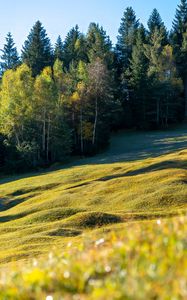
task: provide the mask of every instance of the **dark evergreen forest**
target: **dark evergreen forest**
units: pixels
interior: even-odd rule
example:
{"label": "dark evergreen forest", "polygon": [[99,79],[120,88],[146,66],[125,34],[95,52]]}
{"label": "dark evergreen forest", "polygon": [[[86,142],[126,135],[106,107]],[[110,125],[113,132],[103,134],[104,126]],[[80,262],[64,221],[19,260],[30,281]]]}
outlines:
{"label": "dark evergreen forest", "polygon": [[58,162],[65,162],[68,157],[93,155],[103,149],[109,144],[111,132],[123,129],[148,130],[163,129],[173,124],[183,122],[187,117],[187,0],[182,0],[178,6],[171,31],[167,29],[157,9],[153,10],[146,27],[141,23],[132,7],[127,7],[123,14],[120,25],[116,45],[114,46],[106,32],[99,24],[91,23],[86,34],[81,33],[77,25],[69,31],[64,41],[59,35],[56,42],[53,46],[40,20],[36,22],[29,33],[20,53],[18,52],[11,33],[7,34],[4,47],[1,51],[0,72],[1,76],[0,83],[0,169],[4,172],[18,172],[45,166]]}

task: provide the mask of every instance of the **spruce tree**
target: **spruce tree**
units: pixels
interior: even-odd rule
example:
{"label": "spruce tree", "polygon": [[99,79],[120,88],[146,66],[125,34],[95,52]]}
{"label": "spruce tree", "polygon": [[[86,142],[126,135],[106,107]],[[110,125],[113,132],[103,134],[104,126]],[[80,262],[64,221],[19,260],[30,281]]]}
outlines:
{"label": "spruce tree", "polygon": [[39,74],[43,70],[45,66],[51,66],[53,61],[53,58],[51,44],[46,32],[40,21],[37,21],[31,30],[26,41],[25,42],[22,51],[22,56],[23,62],[27,64],[32,70],[33,76],[35,76]]}
{"label": "spruce tree", "polygon": [[166,28],[159,13],[157,9],[155,8],[152,13],[150,17],[149,18],[148,22],[149,36],[151,36],[154,32],[156,29],[160,32],[162,33],[163,37],[163,43],[165,46],[168,42],[168,36]]}
{"label": "spruce tree", "polygon": [[96,23],[90,23],[87,35],[88,50],[88,54],[90,62],[94,61],[98,58],[102,59],[107,65],[109,69],[111,69],[113,64],[112,41],[111,43],[109,36],[107,36],[106,31]]}
{"label": "spruce tree", "polygon": [[18,54],[17,49],[15,46],[14,39],[13,41],[12,34],[9,32],[7,35],[6,39],[6,43],[1,51],[2,52],[1,59],[1,64],[0,62],[1,69],[1,73],[2,73],[9,69],[15,69],[19,64],[19,58]]}
{"label": "spruce tree", "polygon": [[64,65],[66,69],[69,69],[70,65],[74,62],[78,63],[77,55],[77,51],[76,46],[78,40],[80,36],[80,34],[79,29],[77,24],[76,26],[71,29],[68,33],[66,37],[64,42],[63,53],[63,59]]}
{"label": "spruce tree", "polygon": [[122,64],[123,69],[125,69],[129,67],[130,60],[132,55],[132,49],[135,44],[136,37],[136,33],[139,26],[139,20],[137,20],[136,15],[132,7],[128,7],[124,13],[120,26],[117,44],[117,52],[119,57],[120,63],[121,64]]}
{"label": "spruce tree", "polygon": [[148,60],[144,52],[144,45],[146,37],[145,29],[142,24],[137,33],[136,42],[135,46],[133,46],[132,54],[132,58],[130,61],[130,65],[129,69],[130,77],[129,83],[131,90],[131,95],[130,100],[134,117],[134,120],[136,120],[136,125],[140,128],[146,127],[147,120],[146,118],[148,98],[148,78],[147,74],[148,70]]}
{"label": "spruce tree", "polygon": [[63,43],[61,37],[62,36],[58,36],[55,46],[54,51],[54,56],[55,60],[57,59],[62,60],[63,58]]}
{"label": "spruce tree", "polygon": [[175,41],[180,45],[182,45],[183,38],[183,34],[186,32],[187,28],[187,0],[181,0],[181,3],[178,5],[173,23],[173,33]]}
{"label": "spruce tree", "polygon": [[187,45],[186,41],[187,27],[187,0],[181,0],[181,4],[177,6],[175,18],[173,22],[173,27],[172,34],[171,34],[174,50],[175,59],[178,71],[183,80],[184,88],[185,108],[185,118],[187,118],[187,70],[186,66],[187,54]]}

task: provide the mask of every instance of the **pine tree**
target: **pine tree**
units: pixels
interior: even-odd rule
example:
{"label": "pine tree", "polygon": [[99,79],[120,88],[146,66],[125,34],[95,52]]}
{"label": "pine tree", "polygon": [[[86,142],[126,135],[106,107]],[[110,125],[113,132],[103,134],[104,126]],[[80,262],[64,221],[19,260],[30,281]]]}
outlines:
{"label": "pine tree", "polygon": [[51,66],[53,61],[51,44],[46,32],[40,21],[37,21],[31,30],[26,41],[25,42],[22,51],[22,56],[23,62],[27,64],[32,70],[33,75],[35,76],[39,74],[43,70],[45,66]]}
{"label": "pine tree", "polygon": [[163,37],[163,45],[166,45],[168,42],[168,36],[166,28],[158,11],[156,10],[158,9],[154,9],[148,21],[149,35],[150,37],[153,34],[156,29],[160,32],[162,33]]}
{"label": "pine tree", "polygon": [[143,24],[137,32],[136,43],[134,47],[133,45],[132,58],[130,61],[130,66],[129,70],[130,74],[130,79],[131,97],[130,99],[134,116],[135,121],[136,119],[136,124],[139,128],[143,128],[146,127],[147,119],[146,120],[147,115],[147,111],[148,89],[148,78],[147,74],[148,68],[148,61],[145,55],[144,50],[144,44],[146,40],[145,27],[144,29]]}
{"label": "pine tree", "polygon": [[68,69],[70,68],[71,63],[75,62],[78,63],[77,53],[76,44],[80,36],[80,34],[79,29],[77,24],[75,27],[70,30],[66,37],[64,42],[63,53],[63,59],[62,59],[64,63],[65,68]]}
{"label": "pine tree", "polygon": [[132,7],[128,7],[124,13],[120,26],[117,44],[117,52],[119,57],[120,63],[121,65],[122,63],[123,70],[127,69],[129,67],[131,56],[132,58],[132,49],[135,44],[136,37],[136,33],[139,26],[139,20],[137,20],[136,15]]}
{"label": "pine tree", "polygon": [[79,37],[76,42],[75,46],[77,58],[76,58],[78,62],[81,61],[87,63],[89,62],[88,53],[88,45],[87,40],[84,34],[82,33],[80,33]]}
{"label": "pine tree", "polygon": [[54,56],[55,60],[57,59],[62,60],[63,58],[63,43],[61,37],[62,36],[58,36],[55,46],[54,51]]}
{"label": "pine tree", "polygon": [[96,59],[98,58],[103,59],[109,68],[110,69],[112,68],[113,62],[112,43],[110,40],[109,36],[107,36],[106,31],[96,23],[90,23],[87,35],[88,50],[88,54],[90,62],[92,62]]}
{"label": "pine tree", "polygon": [[185,107],[185,118],[187,118],[187,71],[186,67],[187,51],[186,37],[187,31],[187,0],[181,0],[181,2],[177,9],[176,8],[176,13],[175,18],[173,22],[173,27],[172,34],[171,34],[174,50],[175,59],[178,71],[183,80],[184,89]]}
{"label": "pine tree", "polygon": [[2,52],[1,60],[2,62],[0,64],[1,69],[1,73],[2,73],[9,69],[15,69],[19,64],[20,63],[18,54],[17,49],[15,46],[14,39],[13,41],[12,34],[9,32],[7,35],[6,39],[6,43],[4,46],[3,50],[1,50]]}
{"label": "pine tree", "polygon": [[187,28],[187,0],[181,0],[181,3],[178,5],[173,23],[173,33],[175,41],[180,45],[182,45],[183,38],[183,34],[186,32]]}
{"label": "pine tree", "polygon": [[149,89],[150,89],[149,98],[150,102],[149,111],[149,122],[158,127],[164,127],[168,126],[168,123],[176,121],[178,117],[177,115],[179,110],[181,106],[180,94],[181,90],[181,82],[176,74],[176,68],[175,66],[172,47],[169,45],[163,46],[163,36],[161,32],[156,28],[150,39],[150,43],[145,46],[145,53],[149,61],[148,75],[150,84]]}

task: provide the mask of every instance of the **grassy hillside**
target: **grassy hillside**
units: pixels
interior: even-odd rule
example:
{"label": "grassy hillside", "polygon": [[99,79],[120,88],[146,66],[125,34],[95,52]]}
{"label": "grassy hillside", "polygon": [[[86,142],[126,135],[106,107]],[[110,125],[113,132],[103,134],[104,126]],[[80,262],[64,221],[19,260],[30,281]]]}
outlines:
{"label": "grassy hillside", "polygon": [[70,240],[78,243],[82,238],[82,234],[102,226],[110,226],[117,223],[121,223],[172,216],[179,214],[184,214],[187,206],[187,149],[187,135],[186,128],[162,132],[121,133],[113,137],[110,147],[107,152],[93,158],[81,160],[77,163],[67,165],[58,170],[1,179],[0,184],[0,233],[1,237],[0,250],[0,262],[5,263],[24,258],[36,256],[47,253],[54,245],[62,247]]}

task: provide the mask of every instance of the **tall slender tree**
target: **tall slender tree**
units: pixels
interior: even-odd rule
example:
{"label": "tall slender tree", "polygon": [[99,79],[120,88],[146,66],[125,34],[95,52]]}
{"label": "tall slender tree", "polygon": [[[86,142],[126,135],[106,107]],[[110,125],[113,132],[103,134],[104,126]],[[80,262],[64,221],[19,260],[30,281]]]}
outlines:
{"label": "tall slender tree", "polygon": [[9,69],[14,69],[18,66],[20,62],[18,54],[17,49],[15,46],[15,44],[11,33],[9,32],[6,37],[6,42],[3,49],[0,51],[2,52],[1,59],[0,67],[1,69],[1,73],[2,73]]}
{"label": "tall slender tree", "polygon": [[123,70],[129,67],[131,56],[132,58],[132,49],[135,44],[136,37],[136,33],[139,26],[139,20],[137,20],[136,15],[132,7],[128,7],[125,11],[120,25],[118,38],[117,43],[117,52],[119,57],[120,63],[121,64],[122,63]]}
{"label": "tall slender tree", "polygon": [[113,60],[114,58],[112,50],[112,43],[110,39],[107,35],[105,30],[97,24],[92,22],[89,26],[87,36],[88,50],[88,54],[90,62],[92,62],[97,58],[99,58],[103,60],[107,65],[109,69],[111,69],[113,65]]}
{"label": "tall slender tree", "polygon": [[149,18],[148,22],[149,36],[151,36],[153,34],[156,29],[160,32],[161,32],[163,36],[163,40],[162,41],[163,45],[166,45],[168,42],[168,34],[165,26],[159,13],[157,9],[155,9],[157,8],[153,9],[151,16]]}
{"label": "tall slender tree", "polygon": [[147,74],[148,70],[148,60],[145,54],[144,48],[144,44],[146,40],[146,36],[145,29],[142,25],[138,30],[136,39],[136,43],[133,47],[132,55],[132,59],[130,61],[130,66],[129,70],[130,74],[130,80],[131,96],[129,100],[131,102],[134,119],[136,121],[136,125],[140,128],[147,127],[147,114],[148,98],[149,100],[148,93],[148,89],[149,83]]}
{"label": "tall slender tree", "polygon": [[187,45],[186,41],[187,27],[187,0],[181,0],[181,1],[176,10],[176,14],[173,23],[173,27],[171,35],[173,44],[174,50],[175,59],[178,71],[183,80],[184,89],[185,107],[185,118],[187,118],[187,70],[186,66],[187,54]]}
{"label": "tall slender tree", "polygon": [[57,59],[62,60],[63,58],[63,43],[61,37],[62,36],[58,36],[55,46],[54,51],[54,56],[55,60]]}
{"label": "tall slender tree", "polygon": [[52,49],[50,41],[45,30],[40,21],[37,21],[31,30],[26,41],[25,42],[22,51],[22,58],[23,62],[27,64],[32,70],[33,75],[36,76],[42,71],[44,67],[52,65],[53,61]]}
{"label": "tall slender tree", "polygon": [[69,70],[71,63],[75,62],[74,63],[78,64],[79,58],[78,60],[77,53],[77,49],[76,45],[80,36],[80,33],[78,25],[77,25],[71,29],[68,33],[66,37],[64,42],[63,53],[63,57],[64,67]]}

